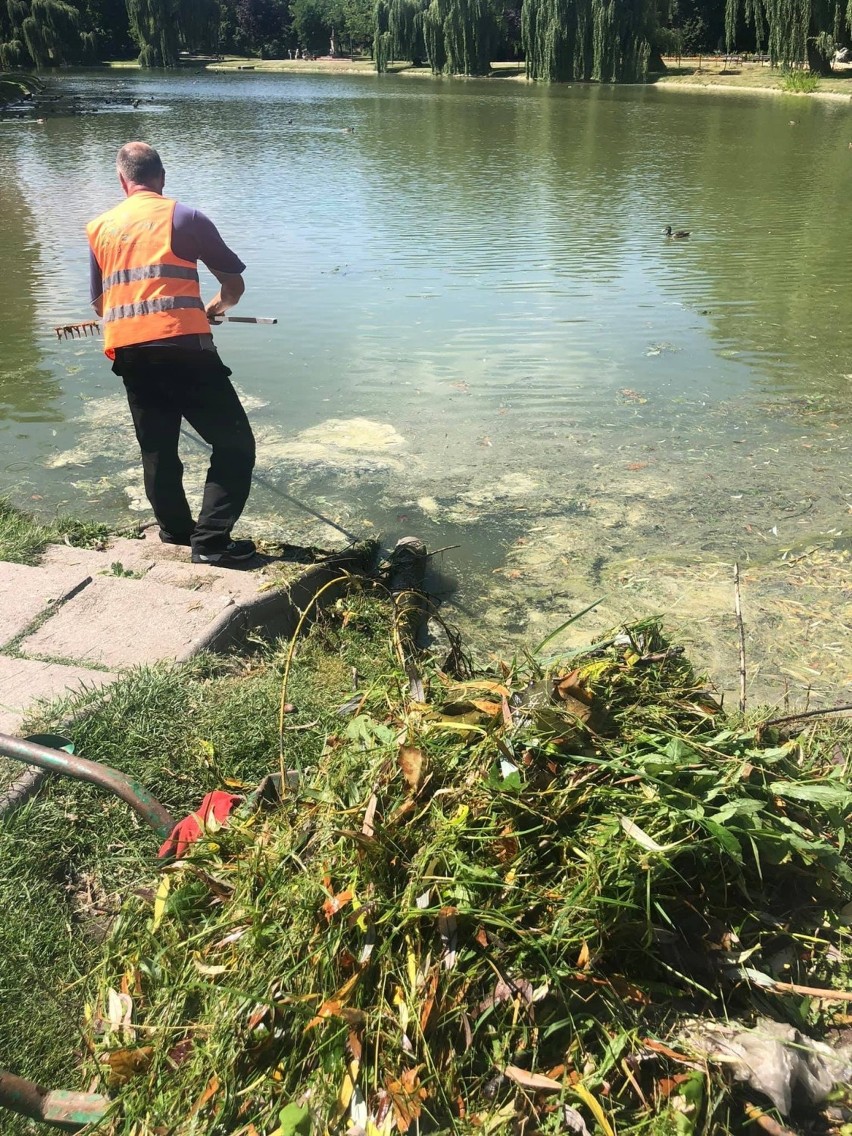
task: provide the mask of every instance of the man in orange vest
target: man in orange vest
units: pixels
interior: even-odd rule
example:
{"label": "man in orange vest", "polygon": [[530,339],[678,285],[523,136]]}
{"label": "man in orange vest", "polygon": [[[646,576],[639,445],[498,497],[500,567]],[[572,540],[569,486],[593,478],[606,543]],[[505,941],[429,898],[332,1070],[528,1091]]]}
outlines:
{"label": "man in orange vest", "polygon": [[[231,534],[248,498],[256,448],[248,419],[214,345],[210,325],[238,302],[244,291],[243,262],[226,246],[212,222],[201,213],[162,196],[166,174],[158,152],[143,142],[129,142],[118,152],[117,173],[126,199],[88,224],[92,304],[103,322],[104,352],[113,362],[113,372],[122,377],[142,455],[145,489],[165,543],[191,545],[193,562],[228,567],[250,559],[257,551],[251,540],[233,540]],[[178,454],[179,431],[184,417],[213,449],[200,514],[194,522],[183,488],[183,467]],[[206,306],[201,298],[197,265],[200,259],[221,284],[220,291]]]}

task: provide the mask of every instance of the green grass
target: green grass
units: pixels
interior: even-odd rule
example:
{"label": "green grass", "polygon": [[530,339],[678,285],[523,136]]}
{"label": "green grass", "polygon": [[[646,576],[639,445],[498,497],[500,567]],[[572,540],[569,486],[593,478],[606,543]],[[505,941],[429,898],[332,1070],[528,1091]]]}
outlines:
{"label": "green grass", "polygon": [[35,564],[47,544],[66,542],[78,547],[101,547],[112,533],[109,527],[103,524],[64,517],[41,521],[15,507],[5,499],[0,498],[0,560],[26,564]]}
{"label": "green grass", "polygon": [[782,90],[793,93],[812,93],[818,90],[820,86],[820,76],[798,68],[790,70],[785,69],[782,74],[781,83]]}
{"label": "green grass", "polygon": [[[85,985],[101,954],[103,933],[122,900],[133,888],[147,883],[155,866],[158,841],[123,803],[94,788],[67,779],[51,778],[35,800],[0,823],[0,988],[0,1067],[50,1086],[72,1088],[80,1085],[81,1024]],[[135,670],[111,685],[108,692],[96,692],[55,703],[33,729],[56,728],[72,714],[81,718],[70,731],[78,754],[128,772],[144,783],[178,817],[196,807],[204,793],[234,779],[253,785],[278,766],[277,714],[281,669],[279,652],[246,660],[201,657],[182,667],[161,666]],[[304,647],[289,697],[298,703],[300,722],[318,717],[333,729],[339,722],[334,709],[351,696],[352,666],[357,665],[365,683],[376,676],[369,625],[363,622],[329,651],[326,634],[320,628]],[[0,1113],[2,1136],[21,1136],[36,1131],[30,1123]],[[297,730],[290,736],[293,760],[310,760],[311,735]]]}

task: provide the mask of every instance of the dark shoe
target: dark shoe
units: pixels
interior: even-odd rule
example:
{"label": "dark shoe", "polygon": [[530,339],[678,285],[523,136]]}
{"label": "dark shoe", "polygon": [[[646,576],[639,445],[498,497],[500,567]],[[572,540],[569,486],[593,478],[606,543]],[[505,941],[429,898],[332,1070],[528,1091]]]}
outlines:
{"label": "dark shoe", "polygon": [[162,543],[170,545],[183,546],[191,546],[191,534],[179,535],[174,535],[159,529],[159,538]]}
{"label": "dark shoe", "polygon": [[205,552],[193,550],[192,557],[192,562],[198,564],[209,564],[221,567],[228,567],[249,560],[256,555],[256,544],[250,540],[231,541],[222,551]]}

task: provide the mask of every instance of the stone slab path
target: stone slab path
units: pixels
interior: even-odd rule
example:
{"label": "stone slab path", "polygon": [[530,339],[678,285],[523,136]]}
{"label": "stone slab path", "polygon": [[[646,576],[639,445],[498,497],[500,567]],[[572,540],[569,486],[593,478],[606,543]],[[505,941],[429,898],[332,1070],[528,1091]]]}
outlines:
{"label": "stone slab path", "polygon": [[[165,660],[183,660],[206,648],[226,644],[235,627],[257,604],[269,608],[269,588],[285,583],[280,569],[252,561],[244,571],[191,565],[189,549],[161,544],[155,527],[138,540],[118,538],[101,552],[51,544],[36,567],[0,562],[0,733],[19,734],[25,719],[38,701],[110,683],[123,668]],[[24,772],[26,767],[0,757],[0,788]]]}

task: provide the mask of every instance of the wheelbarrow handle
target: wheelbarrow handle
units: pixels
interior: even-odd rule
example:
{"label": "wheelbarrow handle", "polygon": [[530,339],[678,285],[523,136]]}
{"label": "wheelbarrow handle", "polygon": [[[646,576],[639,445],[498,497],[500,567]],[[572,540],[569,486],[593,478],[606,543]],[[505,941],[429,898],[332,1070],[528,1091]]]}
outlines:
{"label": "wheelbarrow handle", "polygon": [[175,822],[164,806],[157,801],[145,786],[110,767],[27,740],[0,734],[0,755],[93,784],[107,790],[127,803],[160,837],[165,838],[173,830]]}

